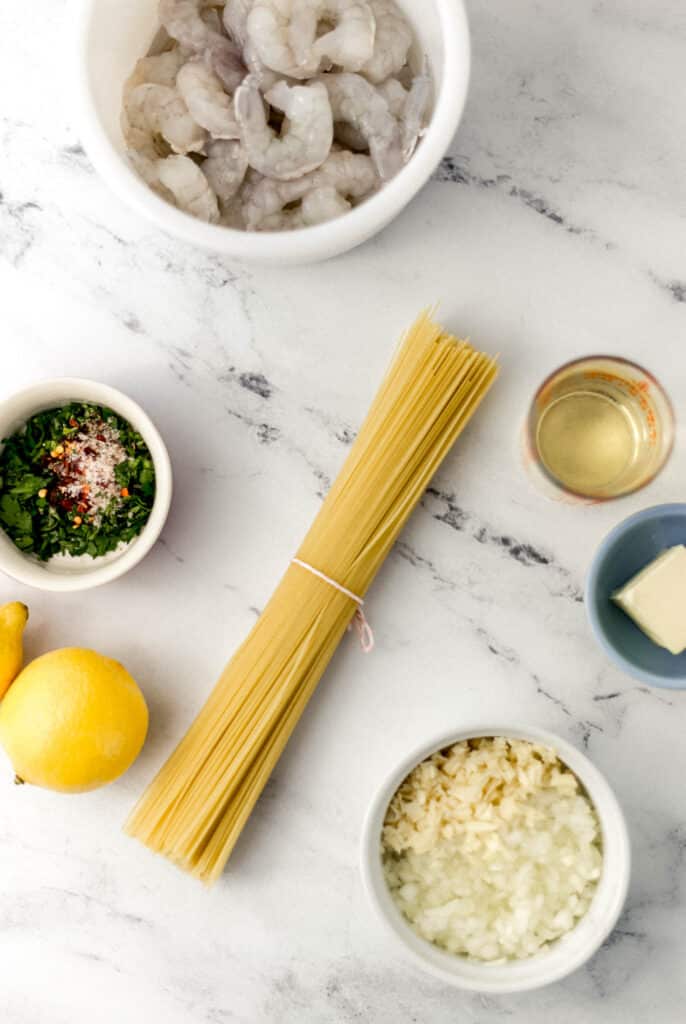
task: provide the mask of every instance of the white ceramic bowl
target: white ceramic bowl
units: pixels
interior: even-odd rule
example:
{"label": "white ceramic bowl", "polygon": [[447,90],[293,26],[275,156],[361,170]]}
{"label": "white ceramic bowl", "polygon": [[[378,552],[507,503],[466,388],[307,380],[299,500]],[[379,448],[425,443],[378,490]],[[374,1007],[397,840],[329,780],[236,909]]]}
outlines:
{"label": "white ceramic bowl", "polygon": [[140,562],[158,539],[167,517],[172,496],[172,471],[167,449],[153,422],[135,402],[117,390],[101,383],[79,378],[60,378],[43,381],[0,402],[0,439],[9,437],[34,414],[46,409],[59,407],[70,401],[82,401],[110,408],[133,426],[142,436],[152,456],[156,477],[156,493],[151,513],[141,533],[121,552],[94,559],[85,567],[80,563],[70,567],[68,561],[43,563],[21,552],[0,527],[0,570],[21,583],[48,591],[64,592],[90,589],[120,577]]}
{"label": "white ceramic bowl", "polygon": [[443,156],[456,131],[466,99],[470,59],[469,34],[462,0],[397,0],[415,27],[420,49],[428,55],[436,85],[436,97],[432,118],[424,138],[406,167],[377,194],[342,217],[318,226],[282,233],[247,233],[205,223],[175,209],[156,195],[135,175],[126,158],[120,123],[122,88],[137,59],[145,54],[158,28],[157,0],[72,0],[72,17],[69,30],[75,44],[77,126],[87,152],[99,173],[123,201],[163,230],[187,242],[239,259],[263,264],[282,265],[316,262],[344,252],[363,242],[387,225],[424,185]]}
{"label": "white ceramic bowl", "polygon": [[[404,759],[383,782],[372,802],[363,829],[361,855],[361,866],[364,885],[371,903],[399,947],[416,966],[461,989],[490,993],[510,993],[538,988],[562,978],[581,966],[600,946],[614,927],[625,901],[630,873],[630,846],[624,817],[616,799],[606,780],[588,758],[576,748],[557,736],[540,729],[497,722],[483,723],[458,731],[448,732],[423,744]],[[415,766],[436,751],[460,741],[484,736],[504,736],[544,743],[554,748],[560,758],[578,777],[595,807],[601,824],[603,849],[603,871],[589,910],[574,929],[555,943],[545,952],[525,960],[497,964],[479,963],[447,953],[417,935],[398,909],[385,882],[381,860],[381,830],[389,802],[399,785]]]}

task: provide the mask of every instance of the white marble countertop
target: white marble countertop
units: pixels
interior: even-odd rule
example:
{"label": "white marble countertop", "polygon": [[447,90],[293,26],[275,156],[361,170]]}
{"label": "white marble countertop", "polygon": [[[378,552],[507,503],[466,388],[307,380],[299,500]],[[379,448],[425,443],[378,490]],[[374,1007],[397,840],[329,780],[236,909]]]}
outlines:
{"label": "white marble countertop", "polygon": [[[142,684],[151,708],[151,735],[139,762],[117,785],[70,799],[3,783],[0,828],[0,986],[3,1024],[118,1024],[387,1022],[561,1024],[677,1024],[686,998],[685,697],[677,692],[646,689],[618,672],[597,649],[589,633],[580,596],[585,570],[596,544],[613,524],[640,507],[685,497],[686,451],[682,429],[669,467],[648,490],[620,502],[589,508],[555,505],[533,489],[519,462],[518,431],[530,394],[546,372],[571,356],[601,350],[637,358],[667,380],[682,424],[686,421],[686,133],[685,74],[686,20],[681,0],[470,3],[475,58],[471,96],[462,129],[435,179],[388,231],[345,258],[283,273],[233,265],[173,242],[123,208],[90,169],[64,98],[63,0],[0,8],[0,275],[3,395],[50,374],[91,375],[129,392],[153,415],[169,444],[176,476],[175,501],[162,541],[140,567],[119,582],[89,594],[60,597],[29,591],[0,578],[0,603],[17,597],[30,603],[29,656],[67,643],[94,647],[121,659]],[[400,332],[422,306],[437,300],[445,323],[503,358],[498,388],[446,464],[373,588],[369,603],[379,649],[368,659],[346,642],[304,717],[221,882],[209,892],[123,835],[120,825],[138,794],[189,723],[224,663],[267,598],[338,468]],[[548,727],[584,747],[611,781],[628,815],[636,863],[627,908],[612,938],[584,969],[547,990],[506,999],[465,995],[407,971],[366,905],[357,868],[360,823],[375,786],[411,744],[453,723],[494,714]]]}

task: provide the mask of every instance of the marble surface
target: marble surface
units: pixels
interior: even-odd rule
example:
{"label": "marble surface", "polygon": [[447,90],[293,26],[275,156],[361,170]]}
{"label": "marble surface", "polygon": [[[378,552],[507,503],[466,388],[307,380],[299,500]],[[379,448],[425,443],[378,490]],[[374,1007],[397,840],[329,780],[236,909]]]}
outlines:
{"label": "marble surface", "polygon": [[[534,490],[520,463],[517,438],[528,399],[543,375],[565,359],[599,349],[636,358],[667,379],[682,424],[686,418],[686,119],[684,64],[686,21],[681,0],[578,0],[573,4],[470,1],[474,49],[473,86],[463,126],[434,180],[391,227],[365,247],[328,264],[283,272],[233,265],[165,238],[120,205],[93,173],[71,120],[64,80],[63,0],[0,7],[0,293],[2,297],[2,395],[49,375],[78,374],[105,380],[136,397],[157,420],[172,452],[176,497],[162,541],[140,567],[119,582],[87,595],[50,596],[0,580],[0,602],[18,597],[30,603],[29,656],[66,643],[92,646],[123,660],[141,683],[151,706],[151,736],[135,769],[110,789],[70,799],[3,783],[0,825],[0,1000],[3,1024],[130,1024],[350,1022],[674,1024],[683,1019],[686,873],[684,695],[640,687],[609,664],[589,635],[581,595],[587,561],[608,528],[639,507],[684,497],[686,454],[682,429],[669,467],[648,490],[617,503],[584,509],[551,503]],[[423,305],[439,300],[444,321],[502,357],[502,376],[491,398],[447,462],[378,579],[368,602],[379,649],[367,659],[346,642],[306,713],[220,884],[208,892],[122,835],[120,825],[136,797],[187,726],[230,653],[252,624],[335,475],[401,330]],[[359,831],[373,789],[409,746],[452,723],[494,715],[548,727],[583,747],[606,773],[626,809],[636,856],[627,910],[609,941],[584,969],[547,990],[515,997],[467,996],[407,970],[366,906],[357,869]]]}

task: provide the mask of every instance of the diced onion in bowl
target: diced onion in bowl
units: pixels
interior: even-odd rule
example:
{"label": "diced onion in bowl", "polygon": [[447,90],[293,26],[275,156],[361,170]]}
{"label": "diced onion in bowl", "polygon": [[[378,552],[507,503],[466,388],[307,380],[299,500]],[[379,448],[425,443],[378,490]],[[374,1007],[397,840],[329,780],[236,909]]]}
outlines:
{"label": "diced onion in bowl", "polygon": [[383,828],[382,851],[385,878],[396,904],[419,935],[447,951],[476,960],[498,962],[532,956],[572,929],[588,910],[602,869],[600,829],[596,812],[575,775],[559,760],[553,748],[523,740],[489,737],[460,742],[420,763],[398,788],[388,808]]}

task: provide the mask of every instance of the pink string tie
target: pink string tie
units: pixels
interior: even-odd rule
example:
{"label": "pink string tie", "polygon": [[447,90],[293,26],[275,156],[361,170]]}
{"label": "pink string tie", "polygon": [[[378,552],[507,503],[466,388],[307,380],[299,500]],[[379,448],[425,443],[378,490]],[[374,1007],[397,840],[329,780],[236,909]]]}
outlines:
{"label": "pink string tie", "polygon": [[347,630],[354,624],[357,630],[362,651],[367,654],[374,650],[375,642],[373,631],[366,618],[363,610],[364,600],[353,592],[311,565],[295,557],[291,561],[328,584],[346,596],[358,605],[352,621]]}

